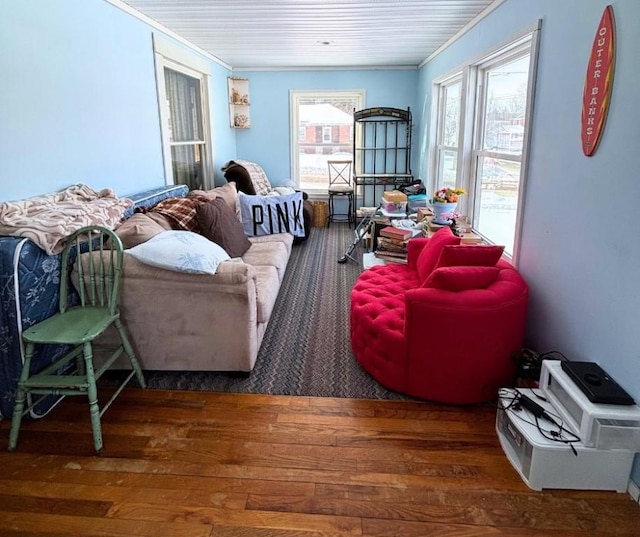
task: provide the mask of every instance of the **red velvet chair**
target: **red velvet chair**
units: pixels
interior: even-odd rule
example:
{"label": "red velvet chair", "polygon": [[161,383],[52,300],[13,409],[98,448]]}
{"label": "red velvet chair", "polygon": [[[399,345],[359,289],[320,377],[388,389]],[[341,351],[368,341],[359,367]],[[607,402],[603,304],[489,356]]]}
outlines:
{"label": "red velvet chair", "polygon": [[429,239],[414,239],[409,242],[408,265],[392,264],[371,267],[360,275],[351,293],[350,329],[353,353],[361,366],[384,386],[392,390],[433,401],[456,404],[469,404],[490,400],[496,397],[499,388],[514,383],[515,365],[510,352],[522,348],[528,299],[528,287],[521,275],[511,264],[501,258],[503,248],[498,246],[460,245],[447,226]]}

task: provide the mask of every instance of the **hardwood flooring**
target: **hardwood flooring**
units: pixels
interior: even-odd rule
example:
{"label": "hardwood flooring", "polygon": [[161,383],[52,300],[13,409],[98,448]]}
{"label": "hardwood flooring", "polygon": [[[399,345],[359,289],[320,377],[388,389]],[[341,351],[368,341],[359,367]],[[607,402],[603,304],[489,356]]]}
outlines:
{"label": "hardwood flooring", "polygon": [[294,537],[383,536],[396,537],[463,537],[512,536],[517,537],[640,536],[640,506],[625,493],[586,491],[530,491],[513,470],[499,446],[494,427],[495,411],[490,405],[460,408],[425,403],[126,389],[103,417],[105,450],[101,456],[94,455],[86,398],[67,398],[44,419],[23,423],[17,452],[7,453],[9,420],[0,421],[0,535],[4,537],[61,536]]}

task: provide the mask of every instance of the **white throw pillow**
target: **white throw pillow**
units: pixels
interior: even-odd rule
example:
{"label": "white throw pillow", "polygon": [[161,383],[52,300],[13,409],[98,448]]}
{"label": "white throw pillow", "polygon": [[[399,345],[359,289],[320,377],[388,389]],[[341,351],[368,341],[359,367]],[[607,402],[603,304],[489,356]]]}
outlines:
{"label": "white throw pillow", "polygon": [[145,264],[172,271],[197,274],[215,274],[220,262],[230,259],[229,255],[219,245],[196,233],[190,231],[173,230],[161,232],[146,242],[125,251]]}
{"label": "white throw pillow", "polygon": [[302,192],[297,192],[289,195],[275,196],[252,196],[239,192],[238,197],[243,227],[247,236],[260,236],[281,233],[289,233],[298,237],[305,237],[303,218],[303,199]]}

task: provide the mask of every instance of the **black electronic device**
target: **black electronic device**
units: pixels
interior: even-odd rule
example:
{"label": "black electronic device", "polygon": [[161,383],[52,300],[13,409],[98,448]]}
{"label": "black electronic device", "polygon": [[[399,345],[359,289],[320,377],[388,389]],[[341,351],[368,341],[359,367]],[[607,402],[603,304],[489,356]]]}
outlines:
{"label": "black electronic device", "polygon": [[561,362],[562,369],[580,389],[587,397],[592,402],[598,404],[627,405],[632,405],[636,403],[631,396],[620,386],[595,362],[565,361]]}

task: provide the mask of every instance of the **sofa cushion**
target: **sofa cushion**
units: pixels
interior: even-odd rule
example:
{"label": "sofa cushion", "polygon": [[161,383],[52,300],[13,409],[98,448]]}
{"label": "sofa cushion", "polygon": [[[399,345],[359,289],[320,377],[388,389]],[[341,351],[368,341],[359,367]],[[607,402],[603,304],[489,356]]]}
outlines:
{"label": "sofa cushion", "polygon": [[287,233],[277,234],[254,237],[249,237],[249,239],[252,244],[265,243],[272,243],[274,242],[281,243],[285,246],[287,253],[287,257],[291,254],[292,246],[294,241],[294,237],[290,234]]}
{"label": "sofa cushion", "polygon": [[251,236],[267,235],[277,233],[290,233],[297,237],[305,236],[303,217],[303,197],[301,192],[283,196],[249,196],[241,192],[238,195],[243,226],[246,235]]}
{"label": "sofa cushion", "polygon": [[490,285],[495,282],[498,276],[500,269],[494,266],[452,266],[446,267],[436,268],[427,279],[423,286],[427,288],[434,288],[456,292],[474,289],[485,289]]}
{"label": "sofa cushion", "polygon": [[260,323],[268,323],[277,298],[280,286],[279,283],[277,269],[272,266],[254,266],[256,278],[256,293],[257,321]]}
{"label": "sofa cushion", "polygon": [[278,276],[278,281],[281,282],[284,276],[288,262],[289,256],[289,250],[284,242],[265,242],[253,243],[251,247],[245,253],[242,258],[245,263],[256,267],[271,266],[276,269]]}
{"label": "sofa cushion", "polygon": [[455,245],[459,244],[461,239],[452,234],[450,227],[446,226],[437,231],[429,240],[425,247],[422,250],[416,261],[416,269],[422,282],[424,282],[436,265],[436,264],[444,246],[449,245]]}
{"label": "sofa cushion", "polygon": [[209,202],[200,204],[196,208],[196,215],[201,234],[208,239],[219,245],[232,257],[240,257],[250,248],[251,244],[244,232],[242,225],[224,199],[218,198]]}
{"label": "sofa cushion", "polygon": [[200,235],[193,232],[178,230],[164,231],[145,242],[128,250],[127,253],[143,263],[160,268],[173,271],[197,274],[215,274],[219,263],[230,258],[223,248]]}
{"label": "sofa cushion", "polygon": [[194,190],[189,193],[187,197],[195,197],[206,198],[210,200],[214,200],[219,198],[223,199],[239,220],[240,218],[240,212],[236,187],[234,182],[227,183],[228,184],[205,191],[203,190]]}
{"label": "sofa cushion", "polygon": [[444,246],[439,257],[435,268],[455,266],[473,266],[490,267],[495,266],[500,259],[504,250],[504,246],[492,245],[464,245],[450,245]]}
{"label": "sofa cushion", "polygon": [[147,241],[165,230],[162,226],[147,215],[142,213],[135,213],[128,219],[123,222],[115,231],[122,243],[125,249],[129,249]]}
{"label": "sofa cushion", "polygon": [[172,220],[166,216],[162,214],[150,211],[144,213],[146,216],[155,222],[161,227],[165,230],[172,230],[173,228]]}

